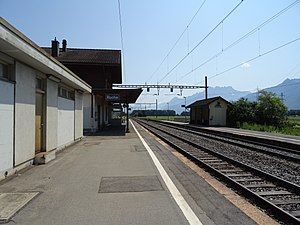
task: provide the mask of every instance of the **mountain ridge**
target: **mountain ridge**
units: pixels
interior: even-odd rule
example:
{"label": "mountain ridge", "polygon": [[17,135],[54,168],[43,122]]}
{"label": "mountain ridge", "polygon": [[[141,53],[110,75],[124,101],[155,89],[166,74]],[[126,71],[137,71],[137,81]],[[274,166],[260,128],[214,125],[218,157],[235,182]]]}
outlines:
{"label": "mountain ridge", "polygon": [[[300,79],[291,79],[287,78],[281,83],[272,87],[266,88],[262,90],[264,90],[272,92],[283,98],[284,103],[285,103],[289,110],[294,109],[300,109]],[[230,86],[225,86],[223,87],[217,86],[215,87],[210,87],[208,90],[208,97],[220,96],[229,101],[235,101],[243,97],[248,99],[250,101],[256,101],[258,96],[257,92],[252,93],[249,91],[239,91]],[[169,108],[175,110],[179,115],[185,109],[180,105],[184,105],[184,98],[175,97],[169,101]],[[190,96],[186,96],[186,100],[187,106],[195,101],[205,98],[204,97],[204,91],[193,94]],[[159,104],[159,109],[167,109],[167,102]]]}

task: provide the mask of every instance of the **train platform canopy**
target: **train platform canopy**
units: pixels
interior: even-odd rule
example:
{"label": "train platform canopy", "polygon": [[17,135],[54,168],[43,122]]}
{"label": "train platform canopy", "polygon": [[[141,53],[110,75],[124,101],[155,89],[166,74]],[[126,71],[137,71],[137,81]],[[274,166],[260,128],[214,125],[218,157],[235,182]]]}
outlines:
{"label": "train platform canopy", "polygon": [[140,95],[142,93],[142,89],[140,88],[138,89],[93,89],[93,94],[99,95],[105,98],[105,100],[109,102],[124,103],[128,104],[131,103],[135,103],[137,99]]}

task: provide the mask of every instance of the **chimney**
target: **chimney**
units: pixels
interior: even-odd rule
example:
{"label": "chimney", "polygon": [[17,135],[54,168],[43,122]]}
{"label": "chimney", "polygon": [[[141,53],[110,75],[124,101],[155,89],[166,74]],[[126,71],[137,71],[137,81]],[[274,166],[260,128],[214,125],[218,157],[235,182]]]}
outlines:
{"label": "chimney", "polygon": [[59,43],[56,39],[56,36],[55,39],[50,42],[52,42],[51,51],[51,55],[54,57],[58,57],[59,55]]}
{"label": "chimney", "polygon": [[62,52],[66,52],[67,50],[67,43],[66,39],[63,39],[62,42]]}

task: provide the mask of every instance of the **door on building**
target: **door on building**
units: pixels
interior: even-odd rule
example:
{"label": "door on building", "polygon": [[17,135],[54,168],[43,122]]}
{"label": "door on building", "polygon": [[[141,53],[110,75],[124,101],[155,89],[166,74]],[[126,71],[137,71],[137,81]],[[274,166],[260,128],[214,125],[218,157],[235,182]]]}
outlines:
{"label": "door on building", "polygon": [[220,126],[225,126],[226,124],[226,109],[224,108],[215,108],[214,113],[214,118],[213,125]]}
{"label": "door on building", "polygon": [[41,93],[36,93],[36,103],[35,126],[35,153],[37,154],[41,152],[43,144],[43,94]]}

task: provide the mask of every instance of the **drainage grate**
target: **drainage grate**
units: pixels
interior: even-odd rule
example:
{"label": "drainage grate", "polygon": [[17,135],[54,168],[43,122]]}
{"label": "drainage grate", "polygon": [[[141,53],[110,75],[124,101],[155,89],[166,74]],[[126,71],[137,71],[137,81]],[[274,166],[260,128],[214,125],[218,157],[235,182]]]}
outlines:
{"label": "drainage grate", "polygon": [[40,193],[38,192],[30,192],[28,193],[0,193],[0,222],[5,222],[7,221],[30,201],[36,196]]}
{"label": "drainage grate", "polygon": [[145,147],[140,145],[134,145],[133,144],[132,149],[131,151],[134,152],[142,152],[146,151]]}
{"label": "drainage grate", "polygon": [[83,146],[87,147],[91,146],[95,146],[100,145],[101,142],[85,142],[84,141]]}
{"label": "drainage grate", "polygon": [[163,188],[157,176],[125,176],[121,177],[102,177],[100,184],[99,193],[113,193],[132,192],[138,192],[155,191],[159,191],[163,190]]}

